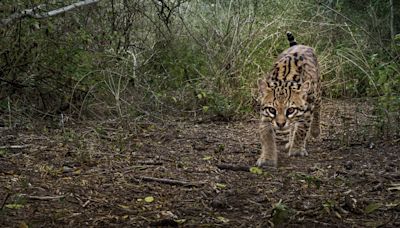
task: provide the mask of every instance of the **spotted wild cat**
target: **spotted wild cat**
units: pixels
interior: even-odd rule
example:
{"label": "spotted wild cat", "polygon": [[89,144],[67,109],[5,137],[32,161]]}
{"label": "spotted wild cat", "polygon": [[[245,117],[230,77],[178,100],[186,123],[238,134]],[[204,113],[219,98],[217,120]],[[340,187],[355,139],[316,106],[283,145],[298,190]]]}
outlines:
{"label": "spotted wild cat", "polygon": [[263,79],[258,79],[259,96],[259,100],[261,108],[260,134],[262,151],[257,163],[258,166],[277,166],[278,155],[278,151],[288,151],[289,156],[307,156],[306,141],[310,133],[314,137],[318,137],[320,133],[320,115],[321,93],[320,73],[317,59],[313,49],[308,46],[297,44],[292,34],[288,31],[287,36],[290,47],[278,56],[277,60],[274,65],[272,72]]}

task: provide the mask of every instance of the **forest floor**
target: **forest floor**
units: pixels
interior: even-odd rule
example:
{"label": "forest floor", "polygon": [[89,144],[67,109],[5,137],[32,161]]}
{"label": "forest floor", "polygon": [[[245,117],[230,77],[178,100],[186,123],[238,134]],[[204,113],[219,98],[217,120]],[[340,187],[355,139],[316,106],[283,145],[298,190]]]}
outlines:
{"label": "forest floor", "polygon": [[[323,109],[321,137],[308,142],[309,157],[288,157],[284,154],[279,154],[279,168],[263,170],[249,167],[254,165],[260,153],[260,145],[257,133],[258,121],[254,119],[243,121],[221,122],[209,120],[165,120],[163,124],[137,123],[130,129],[117,127],[110,123],[89,123],[71,126],[64,129],[42,128],[18,130],[2,129],[0,141],[0,227],[97,227],[190,226],[231,227],[266,227],[274,225],[318,227],[400,227],[400,139],[374,140],[377,134],[371,110],[354,101],[325,101]],[[229,163],[232,167],[220,166]]]}

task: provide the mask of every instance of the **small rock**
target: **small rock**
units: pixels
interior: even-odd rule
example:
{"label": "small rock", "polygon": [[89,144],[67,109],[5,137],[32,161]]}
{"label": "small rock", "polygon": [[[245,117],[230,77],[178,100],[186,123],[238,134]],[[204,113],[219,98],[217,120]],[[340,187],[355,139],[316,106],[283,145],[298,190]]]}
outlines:
{"label": "small rock", "polygon": [[175,220],[171,219],[162,219],[160,220],[151,222],[149,225],[152,227],[179,227],[179,225]]}
{"label": "small rock", "polygon": [[353,164],[352,161],[347,161],[344,165],[344,166],[347,170],[351,170],[353,168]]}
{"label": "small rock", "polygon": [[372,142],[370,142],[368,147],[370,148],[368,149],[373,149],[375,146],[376,145]]}
{"label": "small rock", "polygon": [[384,187],[382,183],[379,183],[375,185],[371,188],[371,191],[380,191],[384,189]]}
{"label": "small rock", "polygon": [[345,198],[344,206],[349,210],[353,212],[356,211],[357,205],[357,200],[350,195],[346,195]]}
{"label": "small rock", "polygon": [[212,200],[211,205],[212,207],[217,208],[226,208],[228,207],[228,203],[226,197],[223,195],[218,195]]}
{"label": "small rock", "polygon": [[63,173],[68,173],[73,171],[73,168],[72,168],[68,166],[63,166]]}
{"label": "small rock", "polygon": [[309,210],[312,206],[311,202],[307,201],[304,201],[302,206],[305,210]]}

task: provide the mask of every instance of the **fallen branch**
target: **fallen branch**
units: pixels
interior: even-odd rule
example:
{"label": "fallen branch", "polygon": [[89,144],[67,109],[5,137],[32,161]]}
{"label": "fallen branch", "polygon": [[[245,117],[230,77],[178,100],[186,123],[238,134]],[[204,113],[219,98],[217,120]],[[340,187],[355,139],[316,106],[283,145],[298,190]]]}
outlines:
{"label": "fallen branch", "polygon": [[0,209],[1,211],[3,209],[6,203],[6,202],[11,195],[12,194],[8,193],[7,194],[2,203]]}
{"label": "fallen branch", "polygon": [[52,200],[61,199],[66,197],[65,195],[53,196],[35,196],[23,194],[20,195],[28,199],[35,200]]}
{"label": "fallen branch", "polygon": [[22,149],[30,147],[32,145],[26,144],[28,145],[14,145],[0,146],[0,149]]}
{"label": "fallen branch", "polygon": [[90,202],[90,200],[87,200],[82,206],[82,208],[85,208]]}
{"label": "fallen branch", "polygon": [[136,178],[138,180],[153,182],[157,182],[165,184],[173,185],[177,185],[189,187],[193,187],[205,184],[203,183],[196,183],[184,181],[172,179],[161,178],[157,178],[145,176],[141,176]]}
{"label": "fallen branch", "polygon": [[118,170],[103,169],[101,170],[96,169],[88,170],[87,172],[80,174],[83,175],[89,175],[94,173],[97,175],[107,174],[112,173],[116,173],[120,172],[124,174],[126,174],[130,172],[135,171],[138,169],[143,170],[143,169],[152,168],[156,165],[162,165],[162,163],[154,162],[156,163],[150,164],[152,163],[148,163],[145,165],[137,165],[126,167],[122,169]]}
{"label": "fallen branch", "polygon": [[47,4],[41,4],[31,9],[27,9],[20,12],[13,13],[9,18],[1,19],[1,24],[4,26],[18,19],[24,18],[25,17],[29,17],[37,19],[42,19],[60,14],[74,9],[83,6],[99,2],[101,0],[83,0],[85,1],[80,1],[61,8],[53,10],[48,12],[40,13],[36,12],[44,8]]}
{"label": "fallen branch", "polygon": [[158,166],[163,165],[163,162],[158,161],[154,161],[150,160],[149,161],[145,161],[137,162],[142,165],[145,165],[152,166],[150,165],[154,166]]}
{"label": "fallen branch", "polygon": [[241,171],[250,172],[250,170],[251,166],[243,165],[238,165],[223,163],[219,164],[217,164],[217,167],[220,169],[224,170]]}

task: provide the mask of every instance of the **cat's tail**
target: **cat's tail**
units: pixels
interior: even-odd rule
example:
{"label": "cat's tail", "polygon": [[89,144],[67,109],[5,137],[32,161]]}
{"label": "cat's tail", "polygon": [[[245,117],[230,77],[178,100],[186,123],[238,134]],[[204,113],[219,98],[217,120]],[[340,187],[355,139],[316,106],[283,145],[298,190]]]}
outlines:
{"label": "cat's tail", "polygon": [[287,36],[287,38],[289,42],[290,47],[297,45],[297,43],[294,37],[291,32],[288,31],[286,34]]}

